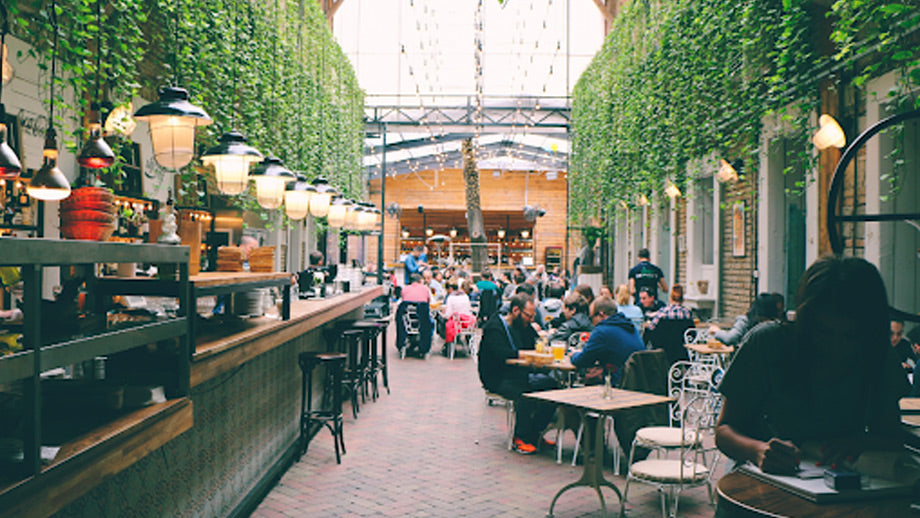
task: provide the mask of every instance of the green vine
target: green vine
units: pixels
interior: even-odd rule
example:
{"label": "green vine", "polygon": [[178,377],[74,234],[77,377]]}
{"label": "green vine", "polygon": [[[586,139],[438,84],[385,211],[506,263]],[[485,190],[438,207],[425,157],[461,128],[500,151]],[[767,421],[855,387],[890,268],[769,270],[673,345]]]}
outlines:
{"label": "green vine", "polygon": [[813,171],[816,158],[808,141],[813,129],[812,117],[819,105],[820,77],[836,78],[838,88],[863,85],[867,80],[892,70],[900,71],[898,87],[889,94],[897,111],[920,105],[914,93],[920,83],[919,8],[913,4],[876,0],[838,0],[829,8],[807,0],[744,0],[730,3],[716,0],[676,0],[668,2],[630,2],[617,17],[603,47],[578,81],[573,93],[570,219],[576,225],[612,207],[624,205],[635,209],[639,193],[661,192],[668,181],[674,181],[684,193],[693,175],[714,173],[687,166],[696,158],[708,156],[743,158],[748,173],[755,172],[764,116],[774,115],[789,128],[784,135],[801,150],[793,159],[804,171]]}

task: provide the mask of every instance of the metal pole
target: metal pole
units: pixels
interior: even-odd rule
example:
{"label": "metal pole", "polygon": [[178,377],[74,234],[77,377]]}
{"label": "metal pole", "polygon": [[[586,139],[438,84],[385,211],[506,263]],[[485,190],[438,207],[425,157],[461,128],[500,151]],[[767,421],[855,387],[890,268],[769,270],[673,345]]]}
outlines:
{"label": "metal pole", "polygon": [[386,212],[385,202],[386,170],[386,124],[383,122],[381,131],[382,137],[382,147],[383,145],[382,156],[380,206],[381,213],[378,243],[377,274],[377,279],[378,285],[383,285],[384,281],[384,262],[383,258],[384,248],[383,244]]}

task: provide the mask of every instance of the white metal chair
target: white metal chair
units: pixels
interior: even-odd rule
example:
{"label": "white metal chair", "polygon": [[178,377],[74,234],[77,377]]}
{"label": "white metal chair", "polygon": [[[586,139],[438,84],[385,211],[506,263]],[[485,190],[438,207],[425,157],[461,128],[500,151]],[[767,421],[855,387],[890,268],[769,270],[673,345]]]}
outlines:
{"label": "white metal chair", "polygon": [[408,304],[404,313],[403,314],[403,321],[406,332],[406,345],[400,349],[400,358],[404,360],[407,351],[412,343],[419,339],[420,331],[420,324],[417,312],[417,307],[413,304]]}
{"label": "white metal chair", "polygon": [[[513,449],[514,431],[516,416],[514,404],[513,400],[505,398],[499,394],[490,391],[484,388],[485,397],[485,401],[488,406],[503,406],[506,410],[507,442],[508,451]],[[479,431],[475,444],[479,444],[483,426],[481,418],[480,422]]]}
{"label": "white metal chair", "polygon": [[466,347],[467,351],[471,356],[474,354],[471,345],[473,336],[477,334],[477,328],[475,319],[464,321],[458,313],[450,316],[450,319],[456,327],[456,334],[453,339],[448,345],[448,353],[449,359],[453,360],[455,354],[456,348],[458,344]]}
{"label": "white metal chair", "polygon": [[630,453],[630,461],[621,503],[621,517],[624,513],[630,482],[639,482],[655,486],[660,494],[663,517],[676,518],[680,493],[685,488],[707,485],[711,504],[713,502],[712,475],[719,458],[719,453],[712,440],[704,440],[707,436],[712,437],[720,406],[721,396],[715,395],[695,397],[684,405],[681,414],[679,458],[654,458],[632,463],[639,436],[634,440]]}

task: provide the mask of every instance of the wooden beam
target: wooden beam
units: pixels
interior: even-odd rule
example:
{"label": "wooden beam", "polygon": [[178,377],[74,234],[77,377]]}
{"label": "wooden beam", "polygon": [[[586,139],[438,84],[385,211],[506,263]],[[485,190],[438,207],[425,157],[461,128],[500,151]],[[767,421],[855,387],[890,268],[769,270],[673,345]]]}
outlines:
{"label": "wooden beam", "polygon": [[616,13],[616,0],[593,0],[595,4],[601,12],[607,22],[612,22],[615,17]]}
{"label": "wooden beam", "polygon": [[329,24],[332,29],[334,16],[336,12],[345,0],[319,0],[322,9],[324,13]]}

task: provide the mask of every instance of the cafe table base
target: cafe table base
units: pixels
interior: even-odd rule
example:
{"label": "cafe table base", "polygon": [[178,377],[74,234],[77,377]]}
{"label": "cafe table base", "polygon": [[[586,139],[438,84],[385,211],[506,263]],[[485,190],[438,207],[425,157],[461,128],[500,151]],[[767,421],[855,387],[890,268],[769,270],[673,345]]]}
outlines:
{"label": "cafe table base", "polygon": [[[622,501],[622,494],[614,484],[604,478],[603,473],[604,447],[604,424],[606,416],[582,410],[580,412],[584,430],[583,438],[585,442],[584,453],[583,472],[580,479],[565,486],[557,492],[551,503],[547,518],[553,518],[553,512],[556,502],[562,494],[571,489],[579,487],[590,487],[596,491],[602,507],[603,516],[607,516],[606,502],[602,492],[602,487],[608,487],[616,493],[618,499]],[[590,448],[593,443],[594,448]]]}

